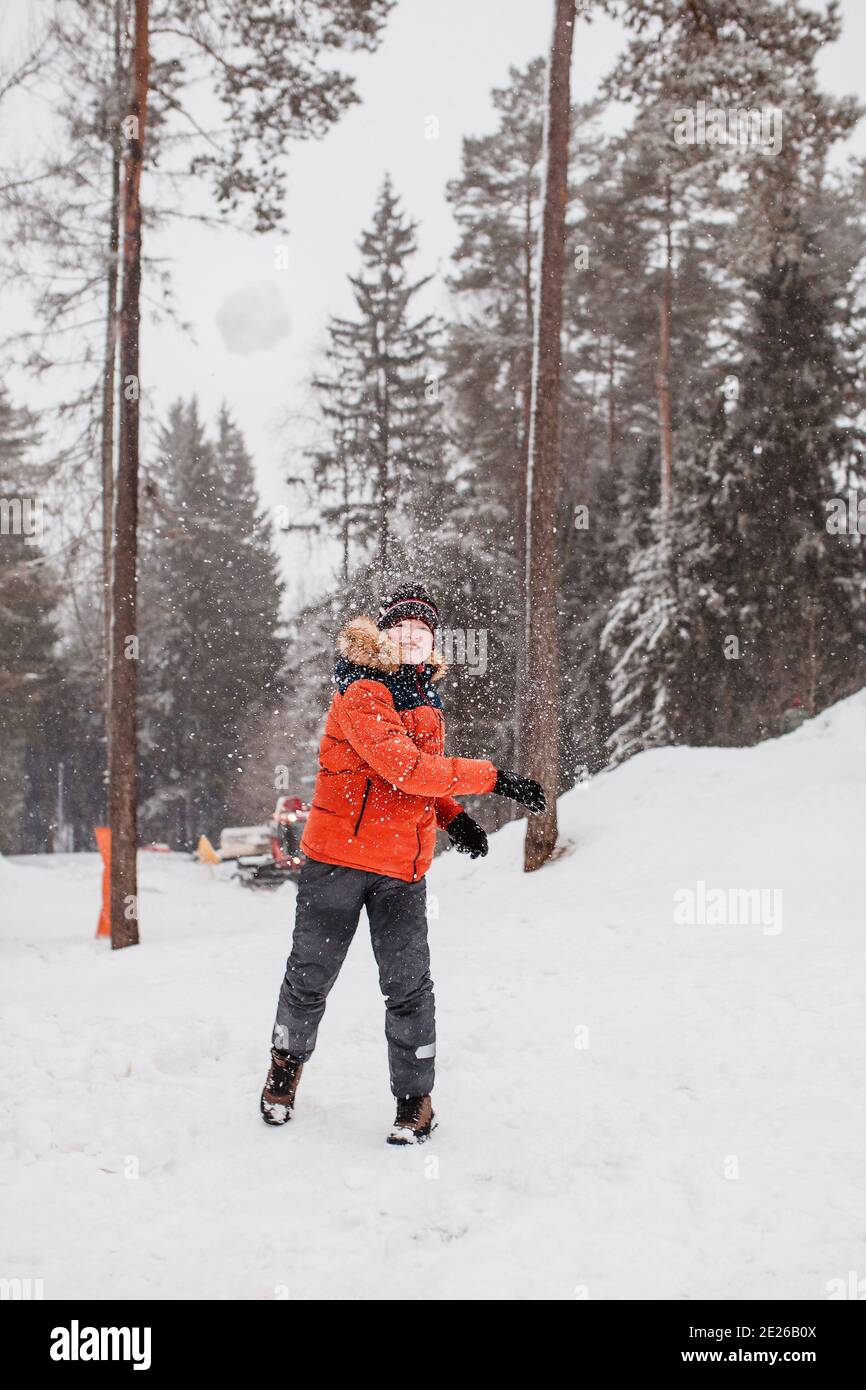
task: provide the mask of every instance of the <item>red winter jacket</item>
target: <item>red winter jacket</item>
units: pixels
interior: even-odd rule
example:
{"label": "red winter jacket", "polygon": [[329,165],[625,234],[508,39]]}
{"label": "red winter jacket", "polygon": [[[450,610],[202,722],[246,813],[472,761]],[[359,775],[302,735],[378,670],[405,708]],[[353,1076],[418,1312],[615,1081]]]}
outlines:
{"label": "red winter jacket", "polygon": [[433,857],[437,825],[443,829],[463,809],[453,795],[491,792],[498,772],[490,760],[444,757],[445,725],[441,699],[433,686],[448,669],[440,654],[434,651],[430,663],[402,664],[386,634],[366,615],[349,621],[337,637],[340,654],[332,679],[335,687],[319,749],[319,769],[300,850],[313,859],[367,870],[412,882],[426,874]]}

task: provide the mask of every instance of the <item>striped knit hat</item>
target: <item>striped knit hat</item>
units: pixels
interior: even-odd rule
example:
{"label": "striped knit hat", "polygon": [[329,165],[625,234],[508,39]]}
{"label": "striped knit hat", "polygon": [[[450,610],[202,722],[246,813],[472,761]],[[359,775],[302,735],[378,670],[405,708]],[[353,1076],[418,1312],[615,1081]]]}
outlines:
{"label": "striped knit hat", "polygon": [[376,625],[381,629],[386,629],[406,619],[417,619],[423,621],[435,636],[440,623],[439,611],[429,591],[420,583],[407,583],[397,588],[381,599]]}

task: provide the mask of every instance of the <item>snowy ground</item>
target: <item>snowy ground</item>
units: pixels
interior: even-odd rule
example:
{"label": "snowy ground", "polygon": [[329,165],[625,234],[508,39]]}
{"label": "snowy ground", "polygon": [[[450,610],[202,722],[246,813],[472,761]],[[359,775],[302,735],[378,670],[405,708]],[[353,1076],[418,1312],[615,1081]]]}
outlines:
{"label": "snowy ground", "polygon": [[[521,827],[512,824],[493,837],[486,861],[440,856],[427,876],[438,1025],[437,1131],[427,1147],[397,1151],[382,1142],[392,1117],[380,1000],[364,917],[301,1084],[295,1120],[285,1129],[267,1129],[257,1109],[294,908],[294,887],[257,896],[178,856],[142,855],[142,946],[116,954],[94,939],[100,876],[95,855],[0,861],[3,983],[0,1276],[43,1279],[45,1298],[632,1299],[826,1298],[831,1281],[866,1275],[866,1147],[863,865],[866,793],[866,691],[789,736],[750,750],[668,750],[644,755],[561,799],[561,835],[569,851],[534,876],[520,873]],[[782,888],[782,924],[678,925],[673,894],[702,880],[711,889]]]}

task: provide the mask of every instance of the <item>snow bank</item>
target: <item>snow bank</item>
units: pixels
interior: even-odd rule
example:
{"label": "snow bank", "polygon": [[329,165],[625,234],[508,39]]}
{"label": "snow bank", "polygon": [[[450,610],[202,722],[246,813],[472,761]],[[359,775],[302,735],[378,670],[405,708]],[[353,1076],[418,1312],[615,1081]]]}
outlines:
{"label": "snow bank", "polygon": [[[383,1144],[392,1117],[380,997],[364,920],[329,1004],[316,1053],[301,1082],[296,1117],[284,1131],[264,1127],[257,1110],[277,992],[290,939],[295,889],[255,895],[178,856],[141,856],[143,946],[117,954],[95,939],[101,870],[96,854],[0,862],[3,980],[0,1275],[43,1278],[45,1297],[438,1299],[826,1298],[830,1281],[866,1271],[864,1236],[866,1109],[862,1094],[864,951],[862,872],[866,786],[866,691],[784,737],[750,750],[672,749],[645,754],[560,799],[562,855],[533,876],[520,872],[522,829],[513,823],[494,835],[485,861],[444,854],[428,873],[430,931],[437,999],[437,1130],[430,1145],[402,1152]],[[781,890],[780,930],[765,921],[676,921],[677,903],[698,903],[731,903],[748,890]]]}

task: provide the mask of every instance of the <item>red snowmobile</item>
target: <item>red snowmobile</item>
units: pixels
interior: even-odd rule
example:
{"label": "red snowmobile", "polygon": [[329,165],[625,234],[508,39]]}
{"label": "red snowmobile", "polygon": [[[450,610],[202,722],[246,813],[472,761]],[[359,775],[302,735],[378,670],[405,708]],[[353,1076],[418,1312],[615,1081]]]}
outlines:
{"label": "red snowmobile", "polygon": [[269,889],[275,889],[288,880],[296,878],[304,862],[299,846],[310,805],[297,796],[280,796],[277,801],[275,810],[269,824],[270,853],[240,856],[237,860],[237,877],[245,886]]}

